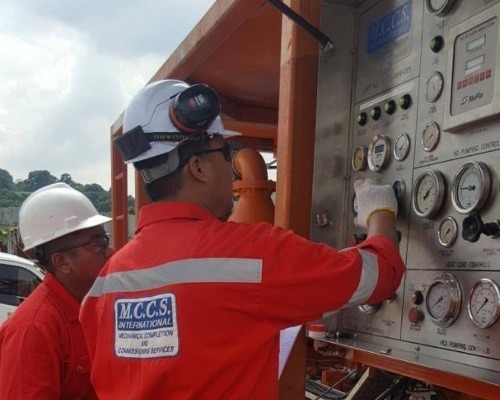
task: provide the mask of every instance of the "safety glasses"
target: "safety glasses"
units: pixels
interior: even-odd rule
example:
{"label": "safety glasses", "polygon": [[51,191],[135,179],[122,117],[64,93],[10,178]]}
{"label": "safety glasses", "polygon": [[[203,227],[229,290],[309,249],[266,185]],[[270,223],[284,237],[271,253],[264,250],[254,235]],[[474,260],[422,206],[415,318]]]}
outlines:
{"label": "safety glasses", "polygon": [[192,154],[193,156],[203,154],[217,152],[222,152],[224,159],[228,162],[232,161],[231,160],[231,149],[230,145],[226,142],[223,147],[214,149],[211,149],[199,151]]}
{"label": "safety glasses", "polygon": [[69,246],[64,247],[51,253],[62,252],[60,253],[68,252],[75,249],[80,248],[85,248],[86,250],[97,254],[105,252],[109,246],[110,242],[110,238],[108,234],[101,236],[97,236],[83,242]]}

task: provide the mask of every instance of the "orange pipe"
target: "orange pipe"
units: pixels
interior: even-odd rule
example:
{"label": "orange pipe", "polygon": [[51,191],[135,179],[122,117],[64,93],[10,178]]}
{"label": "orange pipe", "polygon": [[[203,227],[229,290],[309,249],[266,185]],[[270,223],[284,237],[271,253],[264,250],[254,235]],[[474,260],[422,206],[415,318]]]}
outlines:
{"label": "orange pipe", "polygon": [[250,148],[245,148],[235,153],[232,160],[233,170],[235,174],[240,179],[233,181],[233,194],[237,199],[237,203],[229,220],[237,222],[268,222],[272,224],[274,221],[274,204],[271,198],[272,193],[275,191],[275,182],[268,180],[267,169],[264,159],[258,151]]}

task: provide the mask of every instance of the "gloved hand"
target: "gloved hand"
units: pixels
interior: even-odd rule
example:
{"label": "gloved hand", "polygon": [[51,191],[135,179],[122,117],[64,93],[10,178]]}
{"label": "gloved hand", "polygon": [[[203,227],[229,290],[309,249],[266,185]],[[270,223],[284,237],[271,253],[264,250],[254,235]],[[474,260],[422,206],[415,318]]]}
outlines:
{"label": "gloved hand", "polygon": [[362,227],[368,227],[368,222],[371,215],[376,211],[387,210],[393,212],[396,218],[397,217],[398,205],[395,193],[393,189],[390,185],[381,185],[377,184],[371,179],[359,179],[354,182],[354,187],[358,209],[358,213],[355,219],[355,224]]}

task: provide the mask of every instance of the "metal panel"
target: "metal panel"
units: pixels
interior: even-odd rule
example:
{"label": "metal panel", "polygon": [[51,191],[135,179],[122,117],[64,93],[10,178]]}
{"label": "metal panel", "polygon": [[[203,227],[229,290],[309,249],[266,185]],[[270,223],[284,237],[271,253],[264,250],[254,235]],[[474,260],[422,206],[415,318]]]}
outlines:
{"label": "metal panel", "polygon": [[[485,329],[476,326],[468,312],[469,294],[476,283],[485,278],[500,284],[500,238],[480,234],[477,242],[466,241],[461,235],[472,227],[469,217],[473,208],[459,209],[456,203],[480,199],[477,212],[484,222],[497,224],[500,217],[500,109],[498,59],[498,19],[500,12],[500,0],[456,0],[444,15],[432,14],[423,1],[411,0],[368,1],[339,13],[328,4],[324,4],[322,25],[338,47],[334,56],[321,65],[319,81],[312,238],[338,247],[351,245],[365,232],[353,224],[356,206],[352,184],[357,177],[371,178],[381,183],[401,185],[406,188],[400,195],[397,227],[401,234],[400,251],[406,262],[407,273],[394,298],[375,306],[341,312],[335,341],[350,347],[386,352],[391,349],[389,356],[456,373],[500,385],[500,319]],[[443,179],[428,213],[418,209],[420,203],[428,201],[428,191],[414,188],[429,171]],[[482,197],[478,195],[480,184],[465,182],[478,176],[461,172],[465,164],[478,163],[489,171],[491,180]],[[446,295],[452,292],[448,281],[442,284],[443,274],[451,274],[460,295],[442,320],[434,310],[446,303],[436,294],[439,289]],[[470,96],[477,94],[463,90],[464,74],[473,76],[474,88],[483,93],[475,104]],[[346,62],[351,34],[355,39],[352,48],[355,53],[353,64]],[[349,80],[353,92],[350,111],[346,109]],[[469,105],[462,106],[456,97],[466,92]],[[491,308],[491,299],[480,293],[480,300]],[[416,211],[412,206],[412,198],[421,193]],[[459,177],[465,178],[463,186],[456,182]],[[334,26],[342,27],[344,33],[340,35]],[[452,235],[455,220],[456,238]],[[481,82],[481,72],[485,72],[485,79]],[[486,84],[486,73],[491,74]]]}

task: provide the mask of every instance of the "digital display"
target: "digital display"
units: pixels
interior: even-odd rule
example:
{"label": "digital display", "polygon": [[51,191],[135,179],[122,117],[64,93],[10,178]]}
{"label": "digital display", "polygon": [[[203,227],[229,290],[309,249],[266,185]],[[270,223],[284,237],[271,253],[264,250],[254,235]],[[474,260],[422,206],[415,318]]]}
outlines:
{"label": "digital display", "polygon": [[374,153],[380,153],[384,151],[385,145],[383,144],[381,144],[374,147]]}
{"label": "digital display", "polygon": [[486,40],[486,35],[484,35],[472,41],[468,43],[467,44],[466,49],[469,53],[470,52],[485,44]]}
{"label": "digital display", "polygon": [[482,55],[466,62],[465,71],[466,75],[471,73],[480,69],[485,60],[485,57],[486,56]]}

